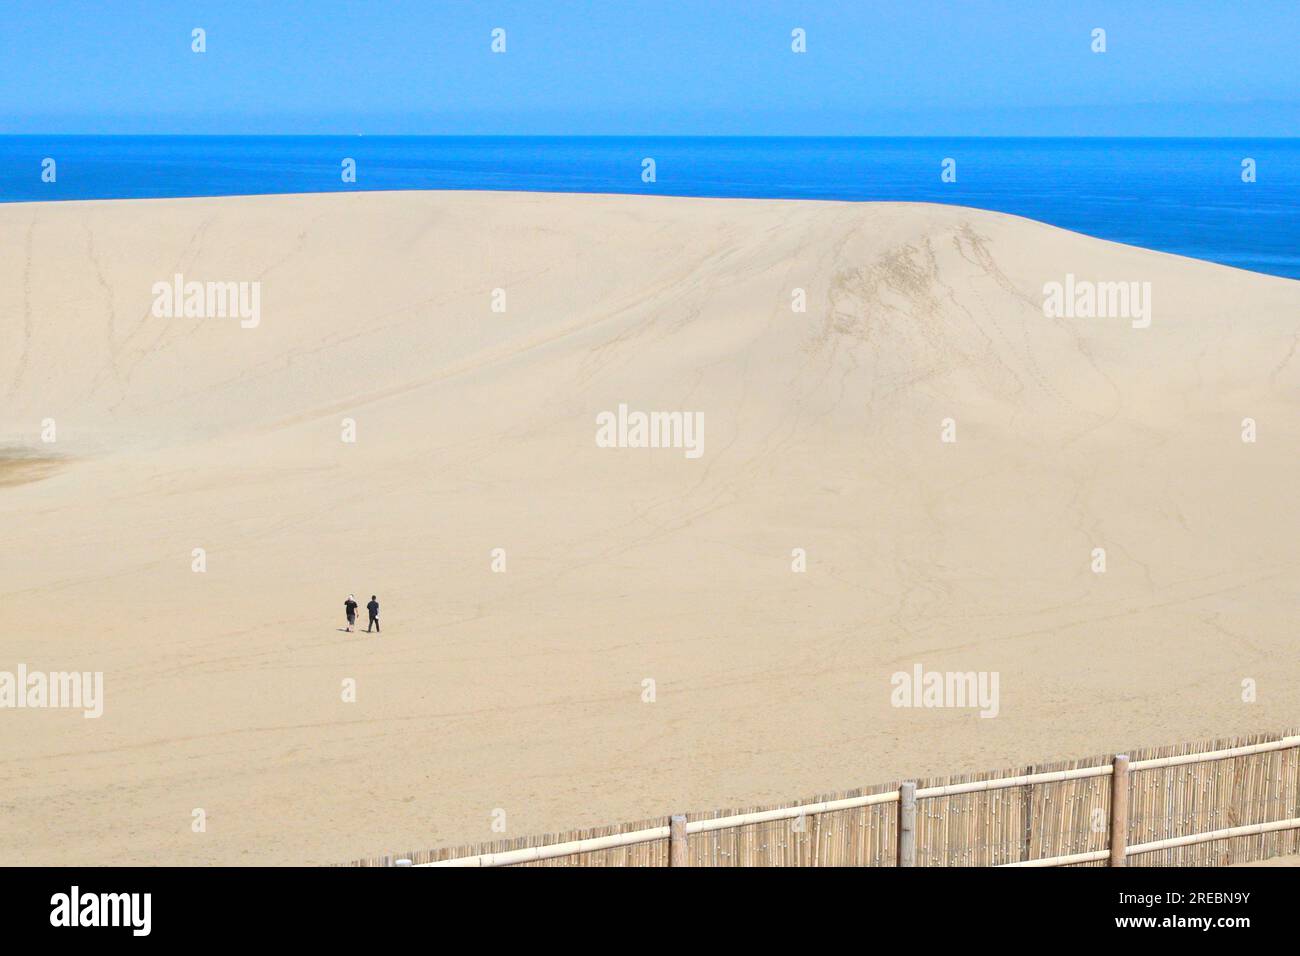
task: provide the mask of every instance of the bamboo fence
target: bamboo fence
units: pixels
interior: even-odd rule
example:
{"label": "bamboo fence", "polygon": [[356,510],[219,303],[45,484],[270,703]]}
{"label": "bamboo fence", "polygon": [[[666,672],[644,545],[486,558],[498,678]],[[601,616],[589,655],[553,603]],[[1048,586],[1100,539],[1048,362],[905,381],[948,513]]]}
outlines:
{"label": "bamboo fence", "polygon": [[[1117,865],[1162,866],[1226,865],[1300,852],[1300,732],[1293,730],[1131,750],[1125,759],[1104,755],[980,773],[890,783],[771,806],[737,808],[371,858],[353,862],[364,866],[421,865],[614,866],[896,866],[914,866],[1106,865],[1113,854]],[[1198,835],[1237,828],[1248,833],[1173,846]],[[1127,818],[1125,827],[1112,821],[1112,786],[1120,788],[1114,811]],[[1242,749],[1251,752],[1223,757],[1220,752]],[[1112,829],[1120,836],[1112,848]]]}

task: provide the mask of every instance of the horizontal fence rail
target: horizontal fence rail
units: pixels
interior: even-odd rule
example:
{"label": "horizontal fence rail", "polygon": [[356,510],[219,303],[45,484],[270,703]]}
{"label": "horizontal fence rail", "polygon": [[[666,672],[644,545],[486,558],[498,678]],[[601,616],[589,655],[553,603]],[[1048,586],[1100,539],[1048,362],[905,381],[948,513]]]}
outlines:
{"label": "horizontal fence rail", "polygon": [[[498,866],[554,858],[667,838],[671,835],[669,826],[627,832],[611,836],[546,845],[501,853],[456,858],[417,865],[422,866],[466,866],[471,867]],[[896,801],[898,797],[898,790],[885,793],[806,805],[689,822],[684,825],[686,834],[734,828],[773,821],[797,818],[808,815]]]}
{"label": "horizontal fence rail", "polygon": [[[1300,828],[1300,817],[1267,823],[1241,826],[1214,831],[1177,837],[1125,848],[1125,855],[1128,856],[1225,839]],[[1104,860],[1112,854],[1108,849],[1088,853],[1018,862],[1003,865],[1007,867],[1052,867]]]}
{"label": "horizontal fence rail", "polygon": [[[1289,733],[1272,739],[1242,738],[1161,748],[1132,760],[1126,755],[1077,762],[1085,765],[1002,774],[979,779],[911,782],[788,806],[709,815],[678,815],[569,839],[529,838],[524,845],[466,847],[361,861],[361,865],[489,867],[523,865],[982,865],[1045,867],[1077,865],[1126,865],[1128,857],[1165,852],[1164,865],[1204,865],[1208,862],[1236,862],[1231,848],[1214,859],[1197,849],[1216,841],[1271,837],[1265,843],[1254,839],[1241,855],[1257,859],[1263,851],[1300,853],[1300,734]],[[1244,822],[1275,810],[1282,819]],[[1171,833],[1181,823],[1191,823],[1194,833]],[[1223,818],[1234,825],[1197,828]],[[1154,837],[1129,844],[1131,836]]]}

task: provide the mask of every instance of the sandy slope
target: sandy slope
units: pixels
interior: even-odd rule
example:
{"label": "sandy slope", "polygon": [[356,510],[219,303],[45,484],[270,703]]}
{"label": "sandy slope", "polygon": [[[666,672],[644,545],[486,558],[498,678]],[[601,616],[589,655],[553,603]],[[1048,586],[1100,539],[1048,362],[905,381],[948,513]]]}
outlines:
{"label": "sandy slope", "polygon": [[[951,207],[506,194],[371,194],[0,206],[0,442],[11,447],[0,491],[0,668],[104,670],[108,701],[99,721],[64,711],[0,711],[0,863],[334,862],[399,848],[486,839],[495,807],[517,834],[788,798],[911,775],[981,769],[1296,724],[1300,706],[1297,646],[1300,284],[1112,244],[1001,215]],[[179,271],[188,279],[261,281],[262,325],[150,316],[151,285]],[[928,669],[1000,672],[1001,715],[890,707],[890,675],[920,662]],[[625,402],[640,409],[704,412],[706,453],[596,448],[595,415]],[[1043,317],[1040,289],[1065,276],[1153,283],[1154,323]],[[339,633],[346,592],[382,598],[386,631],[377,641]],[[1092,548],[1108,549],[1108,573],[1090,572]],[[1256,445],[1239,440],[1244,416],[1260,423]],[[791,573],[791,549],[807,548],[808,573]],[[208,573],[191,573],[192,548],[207,548]],[[1241,703],[1242,679],[1258,680],[1258,703]],[[490,571],[490,549],[506,548],[507,573]],[[957,443],[939,442],[943,418],[957,420]],[[39,442],[44,418],[57,420],[57,444]],[[807,289],[808,312],[791,312],[792,288]],[[342,418],[356,418],[358,442],[340,441]],[[207,811],[207,833],[191,833],[191,810]],[[491,312],[492,289],[506,289],[508,312]],[[343,679],[359,682],[355,704],[339,699]],[[656,680],[657,701],[641,702],[643,679]]]}

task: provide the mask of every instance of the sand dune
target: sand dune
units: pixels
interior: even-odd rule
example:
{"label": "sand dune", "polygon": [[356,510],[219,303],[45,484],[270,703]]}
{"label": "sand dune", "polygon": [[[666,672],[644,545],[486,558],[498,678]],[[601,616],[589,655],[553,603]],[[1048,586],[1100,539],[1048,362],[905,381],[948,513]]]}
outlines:
{"label": "sand dune", "polygon": [[[104,671],[104,717],[32,709],[0,711],[0,863],[329,863],[396,849],[492,838],[492,811],[504,808],[510,835],[784,799],[912,775],[998,768],[1125,747],[1294,726],[1300,713],[1297,643],[1300,284],[1087,238],[1015,217],[942,206],[466,193],[373,194],[0,205],[0,442],[12,458],[53,462],[0,471],[0,669]],[[999,673],[1000,713],[891,707],[891,674],[925,668]],[[1151,282],[1152,321],[1045,317],[1042,288],[1066,278]],[[596,415],[619,408],[703,413],[704,451],[596,447]],[[260,320],[155,317],[153,285],[185,280],[260,282]],[[340,633],[346,593],[383,601],[383,638]],[[206,548],[207,573],[192,572],[192,549]],[[1258,442],[1240,440],[1245,417],[1257,421]],[[807,572],[791,572],[794,548],[806,549]],[[1242,702],[1244,679],[1258,682],[1258,702]],[[1096,547],[1106,548],[1106,573],[1090,570]],[[193,809],[206,811],[206,833],[191,832]],[[341,441],[344,418],[356,420],[356,443]],[[806,290],[807,312],[792,311],[793,289]],[[940,441],[943,419],[954,420],[957,442]]]}

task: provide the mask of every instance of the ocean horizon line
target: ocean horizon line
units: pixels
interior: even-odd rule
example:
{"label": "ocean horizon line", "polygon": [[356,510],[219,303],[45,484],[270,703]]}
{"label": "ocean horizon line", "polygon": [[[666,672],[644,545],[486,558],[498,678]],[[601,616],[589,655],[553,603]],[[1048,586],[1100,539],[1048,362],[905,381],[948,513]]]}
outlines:
{"label": "ocean horizon line", "polygon": [[1009,213],[1094,237],[1295,279],[1300,271],[1300,138],[1215,137],[701,136],[382,135],[352,134],[217,135],[213,134],[0,134],[0,203],[390,191],[472,191],[877,202],[927,202]]}

